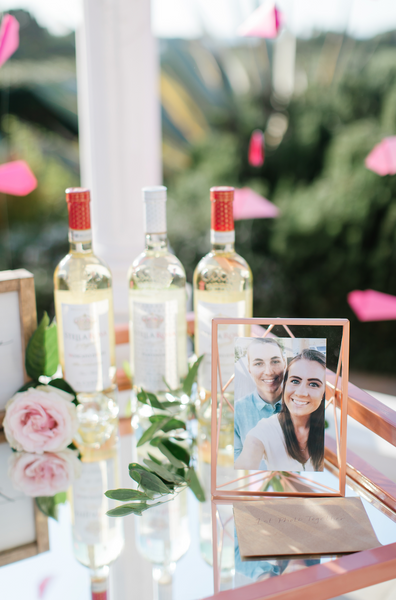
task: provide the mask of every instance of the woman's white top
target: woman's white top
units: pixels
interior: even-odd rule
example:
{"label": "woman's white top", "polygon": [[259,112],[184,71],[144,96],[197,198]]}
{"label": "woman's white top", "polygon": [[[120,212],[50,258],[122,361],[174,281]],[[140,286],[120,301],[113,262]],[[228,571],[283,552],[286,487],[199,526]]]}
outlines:
{"label": "woman's white top", "polygon": [[315,471],[314,467],[310,458],[304,465],[291,457],[287,451],[284,435],[280,425],[278,415],[261,419],[255,427],[248,432],[247,436],[252,436],[258,439],[264,445],[264,459],[267,465],[267,469],[271,471]]}

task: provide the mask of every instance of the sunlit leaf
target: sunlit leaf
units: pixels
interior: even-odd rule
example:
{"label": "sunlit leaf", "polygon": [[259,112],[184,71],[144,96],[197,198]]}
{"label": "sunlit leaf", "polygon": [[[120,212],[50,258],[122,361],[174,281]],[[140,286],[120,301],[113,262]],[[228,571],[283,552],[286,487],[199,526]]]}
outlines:
{"label": "sunlit leaf", "polygon": [[30,339],[26,351],[25,365],[27,374],[33,379],[37,379],[43,375],[50,377],[56,372],[59,363],[57,337],[57,330],[55,322],[49,325],[49,317],[45,311],[43,317],[38,327]]}
{"label": "sunlit leaf", "polygon": [[117,507],[106,512],[106,515],[112,517],[121,517],[126,516],[130,514],[135,514],[141,516],[142,512],[146,510],[151,506],[144,502],[142,503],[124,504],[124,505]]}

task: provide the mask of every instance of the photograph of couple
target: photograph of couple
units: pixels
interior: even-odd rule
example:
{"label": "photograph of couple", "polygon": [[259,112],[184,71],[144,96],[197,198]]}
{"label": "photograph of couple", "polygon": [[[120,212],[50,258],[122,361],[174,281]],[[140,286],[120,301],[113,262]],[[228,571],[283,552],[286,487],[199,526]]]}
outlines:
{"label": "photograph of couple", "polygon": [[243,338],[235,338],[234,468],[246,470],[291,471],[323,471],[324,451],[326,339],[290,338]]}

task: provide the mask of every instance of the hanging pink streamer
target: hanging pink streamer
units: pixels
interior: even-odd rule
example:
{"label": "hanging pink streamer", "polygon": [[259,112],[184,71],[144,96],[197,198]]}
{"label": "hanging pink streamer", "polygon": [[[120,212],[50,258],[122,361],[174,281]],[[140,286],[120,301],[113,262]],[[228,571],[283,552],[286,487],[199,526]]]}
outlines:
{"label": "hanging pink streamer", "polygon": [[251,189],[247,187],[239,189],[235,189],[234,200],[234,219],[237,220],[261,218],[276,218],[279,214],[279,209],[274,204]]}
{"label": "hanging pink streamer", "polygon": [[371,321],[392,320],[396,320],[396,297],[391,295],[372,290],[364,290],[366,291],[356,290],[349,293],[347,299],[350,306],[360,321]]}
{"label": "hanging pink streamer", "polygon": [[2,19],[0,30],[0,68],[17,49],[19,45],[19,23],[14,16],[7,14]]}
{"label": "hanging pink streamer", "polygon": [[260,130],[256,130],[252,133],[249,144],[248,157],[249,164],[255,167],[263,166],[265,156],[264,151],[264,133]]}
{"label": "hanging pink streamer", "polygon": [[37,181],[34,175],[25,161],[19,160],[0,165],[0,192],[18,196],[24,196],[28,194],[37,187]]}
{"label": "hanging pink streamer", "polygon": [[259,37],[272,39],[277,37],[280,28],[284,21],[284,16],[282,12],[277,9],[274,2],[270,0],[267,0],[252,13],[242,24],[237,30],[237,34],[241,36],[252,37]]}
{"label": "hanging pink streamer", "polygon": [[383,139],[379,144],[375,145],[370,154],[366,157],[365,162],[366,167],[371,170],[382,176],[387,175],[392,175],[396,174],[396,136],[391,136]]}

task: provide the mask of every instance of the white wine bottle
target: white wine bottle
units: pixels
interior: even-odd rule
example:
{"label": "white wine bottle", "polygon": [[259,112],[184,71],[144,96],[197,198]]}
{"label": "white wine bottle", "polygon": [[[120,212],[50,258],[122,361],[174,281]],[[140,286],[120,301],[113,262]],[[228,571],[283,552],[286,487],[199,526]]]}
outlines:
{"label": "white wine bottle", "polygon": [[118,411],[115,399],[115,339],[111,273],[107,266],[93,254],[91,236],[90,209],[90,191],[83,188],[70,188],[65,191],[69,214],[69,233],[70,251],[57,266],[54,275],[54,285],[55,307],[58,335],[59,357],[64,377],[77,393],[79,402],[78,411],[80,423],[79,433],[82,443],[87,444],[99,445],[112,435]]}
{"label": "white wine bottle", "polygon": [[138,256],[129,269],[128,278],[129,289],[130,339],[131,365],[134,386],[155,393],[165,392],[167,388],[165,382],[173,389],[178,387],[181,379],[187,372],[186,286],[186,278],[184,269],[178,258],[169,251],[167,237],[166,210],[167,188],[163,186],[145,187],[142,191],[144,204],[146,244],[145,250]]}
{"label": "white wine bottle", "polygon": [[124,545],[124,532],[122,519],[105,516],[107,510],[115,508],[116,502],[107,498],[104,494],[107,490],[118,488],[120,484],[119,461],[119,451],[116,432],[99,448],[94,448],[78,444],[78,448],[81,454],[82,469],[80,477],[76,479],[69,493],[71,511],[73,546],[73,552],[76,559],[91,570],[92,597],[105,600],[107,589],[107,579],[108,567],[120,554]]}
{"label": "white wine bottle", "polygon": [[[195,322],[195,350],[197,355],[205,354],[198,376],[199,398],[202,406],[211,395],[211,323],[213,318],[218,317],[243,318],[252,316],[252,273],[246,261],[235,252],[234,245],[235,237],[233,211],[234,187],[212,187],[210,191],[211,209],[211,239],[212,249],[198,264],[195,270],[193,279]],[[223,387],[234,372],[234,337],[248,335],[250,329],[233,325],[222,325],[218,332],[218,343]],[[226,391],[231,392],[234,387],[230,386]]]}

